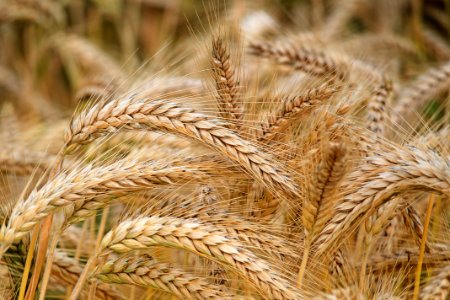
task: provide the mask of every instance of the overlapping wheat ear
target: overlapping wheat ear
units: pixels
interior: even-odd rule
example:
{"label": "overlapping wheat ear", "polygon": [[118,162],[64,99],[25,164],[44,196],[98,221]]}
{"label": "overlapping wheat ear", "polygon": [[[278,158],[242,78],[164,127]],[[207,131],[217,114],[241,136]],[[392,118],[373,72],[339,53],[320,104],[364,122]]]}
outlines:
{"label": "overlapping wheat ear", "polygon": [[302,295],[292,284],[277,273],[275,268],[270,266],[263,260],[258,258],[241,244],[237,239],[211,225],[195,221],[169,217],[139,217],[121,222],[117,227],[105,235],[100,246],[103,252],[110,250],[120,253],[126,253],[133,250],[144,249],[154,246],[162,246],[181,249],[209,258],[231,268],[245,279],[250,281],[264,298],[273,299],[301,299]]}
{"label": "overlapping wheat ear", "polygon": [[366,159],[364,164],[347,177],[348,184],[342,200],[336,207],[336,212],[317,239],[318,253],[323,254],[353,228],[356,223],[363,221],[376,211],[380,206],[388,201],[394,196],[406,191],[419,190],[439,193],[446,196],[450,196],[450,165],[448,159],[441,157],[433,152],[420,150],[415,148],[405,149],[400,148],[395,151],[384,153],[376,153]]}
{"label": "overlapping wheat ear", "polygon": [[[216,201],[205,201],[201,200],[201,205],[192,203],[196,200],[183,195],[179,197],[175,196],[169,196],[163,201],[158,201],[156,205],[145,212],[153,216],[166,217],[173,217],[191,219],[196,219],[202,222],[212,225],[238,239],[251,250],[262,254],[264,258],[275,261],[281,258],[286,259],[290,258],[295,259],[297,256],[296,245],[296,241],[290,240],[283,236],[283,227],[262,221],[248,220],[236,214],[232,214],[228,211],[224,210],[216,209]],[[174,215],[174,209],[178,210]]]}
{"label": "overlapping wheat ear", "polygon": [[34,190],[26,199],[17,203],[12,212],[7,224],[2,226],[0,233],[0,240],[4,248],[23,237],[39,222],[59,208],[65,208],[66,221],[68,224],[82,220],[95,214],[97,209],[106,207],[110,200],[110,196],[149,188],[159,185],[168,185],[183,181],[186,182],[204,177],[199,169],[180,166],[161,165],[154,163],[138,163],[128,160],[123,160],[112,164],[95,167],[91,165],[81,168],[74,168],[68,173],[61,173],[38,190]]}
{"label": "overlapping wheat ear", "polygon": [[[409,228],[417,244],[420,246],[423,236],[423,225],[417,210],[412,204],[408,204],[406,200],[401,197],[395,197],[395,198],[384,204],[365,222],[365,231],[371,235],[379,234],[383,229],[386,233],[386,228],[393,226],[397,223],[399,223],[399,218]],[[426,245],[426,251],[430,252],[430,244],[427,240]]]}
{"label": "overlapping wheat ear", "polygon": [[[50,280],[65,287],[74,286],[77,282],[83,269],[76,259],[70,257],[65,253],[61,251],[56,251],[52,267]],[[101,284],[96,286],[95,297],[96,299],[107,300],[125,300],[126,296],[118,292],[113,286],[105,284]],[[88,296],[88,289],[85,289],[82,293],[83,298]]]}
{"label": "overlapping wheat ear", "polygon": [[302,220],[305,232],[305,246],[304,253],[298,276],[297,285],[301,286],[307,265],[311,245],[316,237],[323,229],[325,225],[332,216],[336,198],[334,196],[338,184],[342,178],[346,169],[345,159],[346,149],[343,143],[328,143],[325,147],[323,157],[317,166],[312,180],[308,185],[309,193],[304,202],[302,214]]}
{"label": "overlapping wheat ear", "polygon": [[163,100],[142,99],[133,94],[123,98],[119,98],[107,103],[100,103],[83,112],[79,116],[72,120],[65,139],[67,151],[73,150],[82,144],[88,143],[107,132],[113,132],[121,128],[129,128],[136,129],[149,128],[169,132],[202,142],[227,157],[236,162],[246,171],[257,180],[269,187],[274,191],[281,190],[290,195],[298,195],[298,187],[287,171],[269,155],[260,150],[234,132],[227,129],[218,120],[196,112],[192,109],[184,108],[174,103]]}
{"label": "overlapping wheat ear", "polygon": [[290,241],[281,235],[273,225],[262,222],[251,222],[237,216],[232,216],[216,217],[207,215],[205,216],[200,216],[199,220],[208,224],[210,224],[225,232],[241,241],[249,249],[256,252],[262,252],[267,258],[275,261],[282,258],[286,260],[289,258],[293,259],[297,258],[296,245],[294,241]]}
{"label": "overlapping wheat ear", "polygon": [[310,89],[300,95],[293,97],[287,97],[279,99],[278,103],[273,112],[271,112],[262,120],[260,128],[256,133],[258,139],[263,140],[271,140],[282,134],[286,127],[302,115],[311,111],[311,109],[330,99],[336,92],[336,90],[328,87],[326,84],[319,87]]}
{"label": "overlapping wheat ear", "polygon": [[[377,253],[369,258],[368,264],[374,273],[382,270],[392,270],[396,268],[401,268],[407,266],[414,266],[418,264],[419,250],[416,246],[415,248],[405,248],[400,250]],[[423,264],[429,267],[439,267],[450,261],[450,250],[447,245],[440,247],[441,245],[432,243],[431,247],[434,253],[427,253],[424,255]]]}
{"label": "overlapping wheat ear", "polygon": [[241,88],[237,72],[235,69],[235,64],[231,59],[228,47],[224,42],[221,37],[214,37],[212,44],[212,58],[211,62],[218,95],[218,104],[220,112],[220,116],[230,121],[231,128],[235,129],[240,128],[243,117],[243,105],[241,95]]}
{"label": "overlapping wheat ear", "polygon": [[220,286],[216,285],[197,275],[194,275],[165,263],[161,263],[155,260],[149,255],[145,254],[141,255],[128,256],[117,258],[108,259],[102,266],[99,271],[95,272],[95,276],[104,283],[129,284],[141,286],[164,291],[176,296],[181,299],[233,299],[231,292]]}

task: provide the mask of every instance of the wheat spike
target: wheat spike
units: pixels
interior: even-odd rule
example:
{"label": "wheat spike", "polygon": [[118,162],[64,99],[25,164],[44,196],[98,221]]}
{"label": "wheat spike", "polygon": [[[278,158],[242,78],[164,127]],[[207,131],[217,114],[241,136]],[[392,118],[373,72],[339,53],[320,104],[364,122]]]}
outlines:
{"label": "wheat spike", "polygon": [[347,233],[356,222],[362,221],[376,211],[378,207],[387,201],[393,196],[406,190],[421,190],[438,192],[446,195],[450,195],[450,166],[449,161],[433,153],[412,148],[408,150],[403,149],[382,154],[376,154],[366,159],[366,163],[358,170],[352,173],[347,180],[351,185],[341,203],[337,205],[335,214],[318,238],[319,252],[323,254],[329,247]]}
{"label": "wheat spike", "polygon": [[432,277],[430,281],[424,286],[421,292],[420,297],[421,300],[443,300],[447,299],[450,294],[450,267],[443,267],[436,276]]}
{"label": "wheat spike", "polygon": [[432,31],[426,29],[422,31],[422,38],[423,38],[426,49],[431,54],[436,57],[441,61],[446,61],[450,60],[450,49],[446,42],[438,35]]}
{"label": "wheat spike", "polygon": [[160,263],[156,261],[148,255],[141,255],[132,257],[123,257],[115,259],[110,259],[104,264],[99,272],[96,272],[96,277],[106,283],[127,284],[131,284],[148,287],[164,291],[174,295],[181,299],[233,299],[221,288],[196,275],[190,274],[182,270],[173,267],[168,264]]}
{"label": "wheat spike", "polygon": [[[132,161],[125,160],[109,165],[97,167],[90,165],[83,168],[75,168],[69,174],[62,173],[38,190],[34,190],[26,200],[18,202],[11,214],[7,225],[2,226],[0,234],[0,240],[5,247],[19,240],[31,230],[39,222],[59,208],[65,208],[66,219],[69,224],[78,221],[95,214],[97,209],[105,207],[108,203],[109,198],[104,197],[131,191],[146,189],[162,184],[173,184],[181,179],[188,181],[195,177],[194,173],[199,174],[197,170],[184,167],[163,166],[152,163],[137,164]],[[91,202],[92,198],[97,200]]]}
{"label": "wheat spike", "polygon": [[51,165],[55,158],[50,155],[47,155],[43,153],[38,153],[26,151],[15,149],[5,149],[0,152],[0,172],[5,173],[10,173],[18,175],[30,175],[35,172],[41,174],[45,172]]}
{"label": "wheat spike", "polygon": [[150,127],[187,137],[204,143],[236,162],[255,178],[275,191],[280,188],[288,194],[296,195],[298,190],[295,184],[286,171],[268,155],[259,150],[233,132],[223,127],[219,121],[198,113],[191,109],[183,108],[173,103],[167,101],[142,99],[131,94],[128,98],[119,98],[104,105],[100,103],[89,110],[85,111],[72,121],[65,139],[68,151],[72,150],[81,144],[85,144],[106,133],[125,127],[140,129]]}
{"label": "wheat spike", "polygon": [[259,41],[251,41],[248,45],[248,50],[250,54],[271,59],[278,63],[278,64],[290,66],[295,69],[317,76],[323,76],[330,77],[337,76],[340,78],[346,78],[346,70],[340,65],[332,58],[314,48],[302,47],[297,47],[288,42],[279,43],[275,43]]}
{"label": "wheat spike", "polygon": [[106,234],[101,243],[103,252],[108,249],[120,253],[125,253],[133,250],[144,249],[157,245],[182,249],[208,257],[234,269],[253,284],[261,294],[270,299],[297,299],[302,298],[300,292],[293,287],[265,262],[246,249],[235,239],[209,225],[205,225],[197,222],[169,217],[140,217],[121,222],[115,229]]}
{"label": "wheat spike", "polygon": [[240,84],[232,61],[231,60],[229,50],[220,37],[213,38],[212,47],[212,64],[215,82],[216,82],[216,88],[219,96],[218,99],[221,116],[229,121],[233,130],[240,127],[243,116],[243,109],[242,100],[240,97]]}
{"label": "wheat spike", "polygon": [[257,137],[260,139],[270,140],[283,133],[287,126],[293,122],[293,120],[298,119],[303,113],[307,113],[315,106],[317,106],[331,98],[336,91],[325,86],[322,86],[317,88],[313,88],[298,96],[290,98],[283,98],[278,101],[281,104],[261,122],[261,129],[257,133]]}
{"label": "wheat spike", "polygon": [[314,175],[313,181],[310,186],[309,197],[305,199],[303,210],[302,219],[305,230],[305,234],[312,239],[316,234],[320,233],[327,222],[331,217],[333,213],[334,201],[333,195],[336,187],[343,176],[345,171],[345,156],[346,150],[344,144],[330,143],[326,149],[322,159],[316,168]]}
{"label": "wheat spike", "polygon": [[387,111],[389,108],[389,98],[392,91],[392,88],[390,84],[387,80],[383,80],[383,83],[379,87],[375,89],[368,104],[367,111],[367,118],[369,123],[367,126],[368,129],[373,132],[382,136],[386,135],[386,130],[387,123],[390,119],[389,112]]}
{"label": "wheat spike", "polygon": [[406,87],[402,92],[394,109],[393,120],[394,124],[401,123],[404,121],[411,121],[419,109],[432,97],[446,90],[450,83],[450,62],[447,62],[436,68],[432,68],[420,76]]}
{"label": "wheat spike", "polygon": [[[66,287],[69,286],[74,286],[78,280],[83,269],[76,260],[70,257],[65,253],[61,251],[57,251],[52,265],[52,281],[62,285]],[[107,300],[126,300],[125,296],[120,293],[109,285],[101,284],[97,285],[95,295],[96,299]],[[83,290],[83,298],[87,296],[87,290]]]}

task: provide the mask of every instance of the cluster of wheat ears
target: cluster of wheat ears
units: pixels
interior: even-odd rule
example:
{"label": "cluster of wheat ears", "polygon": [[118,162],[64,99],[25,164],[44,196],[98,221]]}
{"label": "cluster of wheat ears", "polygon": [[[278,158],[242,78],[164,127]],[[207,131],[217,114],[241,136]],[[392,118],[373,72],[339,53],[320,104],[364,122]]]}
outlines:
{"label": "cluster of wheat ears", "polygon": [[[443,11],[416,0],[390,0],[300,1],[273,17],[254,4],[248,6],[239,1],[216,4],[187,22],[172,16],[180,14],[176,1],[73,1],[4,0],[0,2],[0,223],[0,298],[15,299],[261,299],[448,299],[450,292],[450,150],[450,48],[437,22],[448,24]],[[154,30],[162,22],[175,41],[159,44]]]}

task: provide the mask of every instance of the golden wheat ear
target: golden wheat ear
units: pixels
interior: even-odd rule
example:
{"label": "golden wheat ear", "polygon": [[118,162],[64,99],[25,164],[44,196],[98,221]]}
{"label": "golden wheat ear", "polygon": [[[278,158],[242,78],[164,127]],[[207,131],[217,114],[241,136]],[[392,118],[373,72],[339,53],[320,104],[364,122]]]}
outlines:
{"label": "golden wheat ear", "polygon": [[318,238],[319,252],[323,253],[351,229],[351,225],[364,220],[374,213],[377,208],[391,199],[395,195],[410,190],[420,190],[438,193],[449,196],[450,192],[450,168],[447,160],[430,151],[424,151],[413,149],[399,149],[395,151],[382,154],[378,153],[367,159],[361,170],[353,172],[348,179],[351,186],[357,186],[356,190],[347,191],[342,201],[336,207],[336,213],[324,229]]}
{"label": "golden wheat ear", "polygon": [[95,273],[96,277],[103,282],[111,284],[129,284],[141,286],[163,291],[176,296],[181,299],[183,298],[192,299],[233,299],[231,292],[206,280],[206,278],[202,278],[198,275],[190,274],[182,269],[178,269],[166,263],[161,263],[157,261],[150,256],[145,254],[131,257],[123,257],[112,259],[108,259],[102,266],[100,270]]}
{"label": "golden wheat ear", "polygon": [[140,217],[121,222],[116,228],[108,233],[102,240],[101,247],[102,252],[110,250],[119,253],[126,253],[134,250],[145,249],[157,245],[185,250],[205,257],[231,268],[247,280],[265,297],[273,299],[296,299],[301,298],[301,293],[264,261],[258,258],[250,251],[241,245],[240,241],[228,236],[225,232],[218,230],[214,226],[193,221],[168,217]]}
{"label": "golden wheat ear", "polygon": [[221,37],[214,37],[212,44],[212,57],[211,61],[214,78],[218,95],[218,104],[221,117],[229,121],[232,129],[237,129],[243,124],[241,124],[243,117],[243,107],[240,83],[235,66],[230,56],[229,49]]}
{"label": "golden wheat ear", "polygon": [[[74,286],[77,282],[83,270],[83,266],[79,264],[77,260],[69,256],[65,253],[61,251],[56,251],[52,266],[50,281],[50,285],[57,286],[62,286],[66,289],[71,286]],[[112,286],[105,284],[101,284],[96,286],[95,295],[96,299],[113,300],[126,300],[125,296],[117,290]],[[82,297],[88,297],[89,289],[89,285],[82,291]]]}
{"label": "golden wheat ear", "polygon": [[120,128],[137,129],[156,129],[185,137],[203,143],[239,164],[243,169],[263,184],[271,188],[272,192],[280,189],[290,195],[298,195],[298,189],[296,184],[287,172],[268,154],[260,150],[234,132],[229,130],[222,126],[223,122],[168,101],[160,100],[142,99],[133,94],[123,98],[119,98],[107,103],[99,103],[92,108],[82,112],[79,116],[73,119],[65,137],[66,151],[74,151],[82,145],[90,142],[107,133],[116,131]]}

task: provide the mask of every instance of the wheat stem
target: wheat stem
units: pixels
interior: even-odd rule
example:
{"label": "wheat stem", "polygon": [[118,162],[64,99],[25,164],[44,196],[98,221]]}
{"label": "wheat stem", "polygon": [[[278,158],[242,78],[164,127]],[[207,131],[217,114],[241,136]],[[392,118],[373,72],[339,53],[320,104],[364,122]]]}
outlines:
{"label": "wheat stem", "polygon": [[416,271],[415,276],[414,287],[413,300],[417,300],[419,299],[420,289],[420,279],[422,271],[422,267],[428,234],[428,230],[432,214],[433,207],[434,203],[434,194],[430,194],[428,201],[428,204],[425,218],[423,234],[422,241],[420,246],[420,250],[418,262]]}

